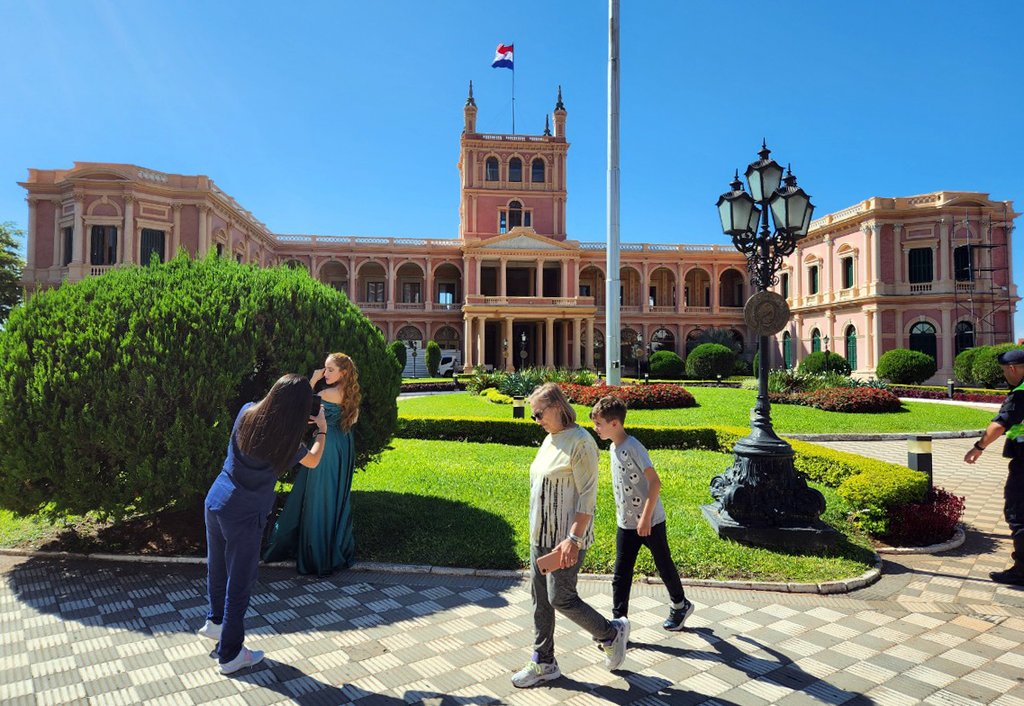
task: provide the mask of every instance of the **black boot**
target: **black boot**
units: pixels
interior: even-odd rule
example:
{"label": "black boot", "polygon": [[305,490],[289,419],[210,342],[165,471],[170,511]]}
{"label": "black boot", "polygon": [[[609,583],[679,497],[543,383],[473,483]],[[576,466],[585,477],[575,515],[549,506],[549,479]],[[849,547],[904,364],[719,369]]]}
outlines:
{"label": "black boot", "polygon": [[1024,586],[1024,533],[1015,532],[1013,538],[1014,550],[1012,556],[1014,563],[1012,567],[1006,570],[997,572],[990,572],[990,578],[995,582],[1012,585],[1019,585]]}

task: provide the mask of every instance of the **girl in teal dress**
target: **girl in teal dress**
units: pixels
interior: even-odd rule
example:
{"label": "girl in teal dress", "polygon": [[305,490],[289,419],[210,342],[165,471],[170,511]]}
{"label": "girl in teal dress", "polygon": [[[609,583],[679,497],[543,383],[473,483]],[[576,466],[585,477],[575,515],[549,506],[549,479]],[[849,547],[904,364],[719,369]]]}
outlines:
{"label": "girl in teal dress", "polygon": [[320,393],[327,424],[326,444],[319,464],[313,468],[300,467],[290,494],[274,528],[270,541],[263,554],[264,561],[279,561],[295,558],[298,573],[324,576],[351,565],[354,559],[355,547],[352,528],[351,488],[354,469],[354,450],[352,428],[357,420],[361,398],[357,370],[351,358],[343,353],[334,353],[326,358],[324,369],[316,370],[309,383],[316,390],[318,383],[326,385]]}

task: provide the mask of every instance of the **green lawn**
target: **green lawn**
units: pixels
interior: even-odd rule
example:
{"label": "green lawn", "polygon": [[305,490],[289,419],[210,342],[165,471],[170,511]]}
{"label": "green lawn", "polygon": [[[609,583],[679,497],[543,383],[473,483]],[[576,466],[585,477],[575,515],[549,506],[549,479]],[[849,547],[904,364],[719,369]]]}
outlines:
{"label": "green lawn", "polygon": [[[535,449],[500,445],[394,439],[392,449],[354,478],[353,505],[358,558],[363,560],[487,568],[520,568],[528,561],[528,471]],[[866,539],[846,525],[846,506],[830,489],[820,487],[829,506],[824,518],[848,537],[830,556],[816,556],[754,548],[718,539],[704,519],[699,506],[712,501],[708,491],[710,479],[732,463],[731,455],[704,451],[654,451],[650,454],[663,479],[663,496],[674,559],[685,577],[700,578],[816,582],[860,575],[872,565],[873,556]],[[595,527],[596,542],[587,553],[583,570],[610,574],[614,559],[615,517],[607,451],[602,450],[598,509]],[[655,571],[648,552],[642,552],[637,571],[650,574]]]}
{"label": "green lawn", "polygon": [[[904,402],[902,412],[882,414],[856,414],[829,412],[796,405],[774,405],[770,408],[775,431],[783,434],[844,432],[854,433],[954,431],[985,428],[994,416],[994,412],[957,405],[949,405],[921,402]],[[750,411],[756,399],[756,391],[729,388],[695,387],[689,389],[699,405],[695,408],[659,410],[636,410],[629,413],[627,424],[658,426],[689,426],[720,425],[749,427]],[[491,403],[481,397],[467,393],[399,399],[399,416],[406,417],[460,416],[482,418],[511,418],[511,406]],[[576,405],[580,420],[586,420],[589,411],[586,407]]]}

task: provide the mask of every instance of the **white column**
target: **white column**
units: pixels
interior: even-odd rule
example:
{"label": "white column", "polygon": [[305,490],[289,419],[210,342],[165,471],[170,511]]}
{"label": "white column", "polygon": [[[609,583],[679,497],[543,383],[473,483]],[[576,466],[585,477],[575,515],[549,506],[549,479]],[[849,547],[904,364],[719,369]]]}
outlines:
{"label": "white column", "polygon": [[650,309],[649,297],[650,285],[649,276],[650,274],[648,264],[645,260],[641,264],[641,297],[641,309],[642,313],[649,313]]}
{"label": "white column", "polygon": [[833,243],[830,235],[825,235],[824,240],[826,247],[826,255],[827,297],[824,301],[832,301],[834,297],[834,270]]}
{"label": "white column", "polygon": [[870,240],[871,244],[871,257],[870,264],[866,263],[871,269],[871,283],[877,288],[882,279],[881,270],[882,255],[881,248],[881,233],[883,226],[880,224],[874,224],[871,228],[872,231]]}
{"label": "white column", "polygon": [[513,321],[512,317],[504,317],[504,323],[503,342],[504,366],[506,370],[512,370],[514,366],[513,363],[513,356],[515,347],[515,343],[513,339]]}
{"label": "white column", "polygon": [[469,371],[473,366],[473,362],[472,329],[473,331],[472,318],[467,315],[464,318],[464,335],[463,339],[464,353],[463,359],[464,371]]}
{"label": "white column", "polygon": [[37,213],[38,201],[32,197],[26,197],[29,208],[28,229],[26,235],[26,258],[25,271],[33,271],[35,267],[35,252],[38,240],[36,229],[37,225]]}
{"label": "white column", "polygon": [[581,321],[577,316],[571,319],[572,331],[572,335],[569,342],[570,348],[570,364],[572,369],[578,369],[581,367],[580,362],[580,355],[581,343],[580,339],[581,325]]}
{"label": "white column", "polygon": [[477,324],[476,340],[477,348],[477,364],[482,366],[485,362],[484,348],[485,342],[485,329],[486,317],[477,317]]}
{"label": "white column", "polygon": [[537,277],[536,286],[537,292],[535,296],[542,297],[544,296],[544,261],[539,258],[537,260]]}
{"label": "white column", "polygon": [[902,223],[897,223],[893,225],[893,261],[894,269],[893,284],[905,284],[906,280],[904,276],[904,261],[901,242],[903,225]]}
{"label": "white column", "polygon": [[545,367],[554,367],[554,317],[546,317],[545,322]]}
{"label": "white column", "polygon": [[49,200],[53,210],[53,229],[52,236],[54,245],[53,250],[52,267],[62,267],[65,255],[64,250],[64,240],[61,225],[61,218],[63,214],[63,205],[61,200],[58,198]]}
{"label": "white column", "polygon": [[[137,258],[135,248],[136,237],[135,239],[136,230],[134,216],[134,206],[137,198],[132,194],[127,193],[124,196],[124,223],[123,246],[123,262],[128,263],[137,263]],[[173,256],[173,250],[169,253],[165,253],[167,259]]]}
{"label": "white column", "polygon": [[[358,293],[356,275],[355,257],[349,257],[348,262],[348,293],[350,301],[356,302]],[[468,360],[468,357],[464,360]]]}
{"label": "white column", "polygon": [[595,332],[594,321],[593,317],[588,317],[586,324],[587,338],[587,344],[585,348],[585,357],[586,367],[591,370],[594,368]]}
{"label": "white column", "polygon": [[560,272],[561,296],[564,298],[571,296],[569,289],[569,273],[568,260],[562,259],[560,262]]}
{"label": "white column", "polygon": [[675,309],[677,314],[683,313],[685,305],[684,295],[685,291],[685,283],[683,279],[683,269],[681,264],[677,264],[676,269],[676,279],[675,290],[676,305]]}
{"label": "white column", "polygon": [[432,311],[434,292],[433,294],[434,285],[432,264],[429,258],[426,258],[425,263],[425,287],[426,291],[423,294],[423,299],[425,303],[425,311]]}
{"label": "white column", "polygon": [[75,192],[74,197],[74,223],[72,259],[72,265],[84,265],[85,233],[83,219],[84,203],[83,205],[84,194],[81,192]]}
{"label": "white column", "polygon": [[867,367],[873,371],[875,367],[877,358],[877,347],[880,337],[876,328],[876,323],[875,310],[869,309],[865,311],[866,319],[866,337]]}
{"label": "white column", "polygon": [[939,251],[937,260],[938,264],[938,272],[935,278],[937,283],[943,283],[950,279],[948,266],[949,254],[950,228],[950,220],[946,218],[942,218],[939,225],[940,239]]}
{"label": "white column", "polygon": [[506,275],[507,277],[507,261],[505,256],[499,255],[499,266],[498,289],[497,296],[502,297],[507,296]]}
{"label": "white column", "polygon": [[[711,302],[712,313],[719,313],[720,309],[720,274],[719,265],[717,262],[712,265],[712,282],[710,283],[711,293]],[[703,307],[703,300],[698,304]]]}
{"label": "white column", "polygon": [[474,294],[478,295],[482,295],[482,257],[478,255],[474,257],[475,267],[475,290]]}
{"label": "white column", "polygon": [[205,257],[210,247],[209,220],[210,207],[205,203],[197,204],[199,228],[199,239],[197,257]]}
{"label": "white column", "polygon": [[388,258],[387,263],[387,289],[388,293],[387,298],[386,308],[390,310],[395,309],[397,281],[397,275],[393,258]]}

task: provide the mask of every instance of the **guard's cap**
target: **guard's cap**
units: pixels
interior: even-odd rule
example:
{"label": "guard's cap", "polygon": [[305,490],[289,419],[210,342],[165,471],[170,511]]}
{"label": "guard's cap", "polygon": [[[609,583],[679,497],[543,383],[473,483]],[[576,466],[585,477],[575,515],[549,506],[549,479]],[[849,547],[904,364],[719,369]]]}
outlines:
{"label": "guard's cap", "polygon": [[1024,365],[1024,349],[1017,348],[1006,351],[998,355],[997,360],[998,364],[1003,365]]}

